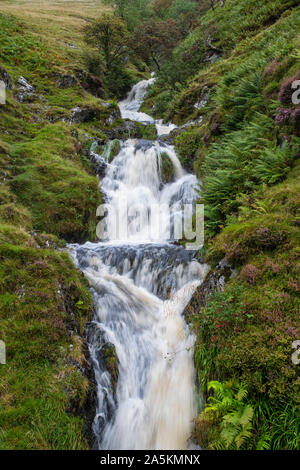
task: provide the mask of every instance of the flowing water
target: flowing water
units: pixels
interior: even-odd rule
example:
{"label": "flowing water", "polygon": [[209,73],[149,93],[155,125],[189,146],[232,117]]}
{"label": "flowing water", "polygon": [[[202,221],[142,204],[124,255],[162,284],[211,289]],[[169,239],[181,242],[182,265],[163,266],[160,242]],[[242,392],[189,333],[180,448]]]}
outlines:
{"label": "flowing water", "polygon": [[[88,280],[94,296],[95,316],[88,332],[89,347],[94,366],[97,388],[97,410],[93,428],[96,438],[96,449],[162,449],[187,449],[196,413],[193,356],[194,337],[185,323],[182,313],[196,288],[204,277],[206,266],[199,264],[194,258],[194,253],[170,242],[173,222],[168,219],[168,208],[173,208],[175,215],[179,203],[191,203],[196,197],[197,179],[183,170],[172,146],[157,142],[127,140],[121,143],[121,151],[110,164],[106,164],[105,176],[101,182],[101,190],[105,194],[107,214],[106,242],[70,246],[73,258]],[[135,84],[127,99],[120,103],[122,117],[148,124],[155,122],[159,135],[168,133],[176,126],[163,124],[138,111],[148,86],[153,83],[153,79]],[[118,360],[118,385],[115,393],[108,373],[104,367],[101,352],[105,343],[114,344]],[[168,154],[175,170],[175,182],[164,185],[161,178],[162,152]],[[159,214],[151,223],[149,215],[152,207],[160,207]],[[119,210],[124,202],[128,205],[129,223],[127,228],[128,213]]]}

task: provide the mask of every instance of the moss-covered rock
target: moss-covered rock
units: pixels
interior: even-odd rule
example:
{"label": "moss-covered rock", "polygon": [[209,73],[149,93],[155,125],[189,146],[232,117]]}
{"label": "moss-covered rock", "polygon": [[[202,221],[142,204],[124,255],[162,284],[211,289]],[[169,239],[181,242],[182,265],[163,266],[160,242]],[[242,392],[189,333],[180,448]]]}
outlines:
{"label": "moss-covered rock", "polygon": [[170,158],[166,152],[161,153],[161,176],[162,182],[163,184],[167,184],[173,182],[175,178],[175,171],[174,166]]}
{"label": "moss-covered rock", "polygon": [[14,145],[12,149],[14,176],[9,184],[16,195],[19,203],[31,210],[33,218],[33,227],[38,230],[43,231],[57,235],[69,241],[76,241],[95,238],[96,216],[96,210],[100,202],[100,194],[98,188],[98,182],[96,178],[87,174],[82,167],[80,160],[75,154],[74,141],[66,124],[58,123],[43,128],[32,140]]}

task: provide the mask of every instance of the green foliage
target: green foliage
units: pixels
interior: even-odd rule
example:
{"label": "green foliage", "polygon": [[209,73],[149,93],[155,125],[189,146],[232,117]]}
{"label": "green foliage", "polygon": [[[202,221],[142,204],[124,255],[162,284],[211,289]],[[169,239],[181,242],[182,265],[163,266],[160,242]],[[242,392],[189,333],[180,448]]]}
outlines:
{"label": "green foliage", "polygon": [[[26,241],[19,240],[22,246],[1,242],[0,249],[1,270],[0,279],[0,301],[1,339],[5,341],[7,352],[7,365],[0,368],[0,415],[1,449],[82,449],[87,447],[82,431],[82,420],[67,413],[71,406],[73,398],[78,404],[78,410],[84,404],[87,388],[86,380],[75,367],[67,364],[67,357],[71,356],[83,365],[84,359],[81,352],[82,342],[78,335],[82,333],[91,305],[91,298],[84,280],[73,266],[68,256],[50,249],[41,249],[32,237],[28,235]],[[69,321],[77,323],[76,331],[72,339],[68,331]],[[80,299],[85,307],[79,311],[76,305]],[[69,347],[71,341],[75,349],[70,353]],[[3,229],[0,224],[0,235]]]}
{"label": "green foliage", "polygon": [[213,390],[214,394],[207,399],[209,403],[205,409],[205,413],[211,414],[213,420],[220,423],[220,434],[218,438],[209,445],[213,449],[222,450],[226,449],[237,450],[245,448],[252,435],[253,429],[253,408],[246,402],[247,390],[244,384],[239,384],[233,381],[231,382],[221,383],[217,381],[213,381],[208,384],[208,391]]}
{"label": "green foliage", "polygon": [[162,153],[161,156],[161,166],[160,170],[161,174],[161,179],[164,184],[167,184],[173,182],[175,178],[175,171],[174,166],[172,162],[167,153]]}
{"label": "green foliage", "polygon": [[296,155],[297,149],[299,149],[300,140],[298,138],[298,146],[291,146],[286,140],[281,147],[276,147],[269,149],[267,147],[259,158],[255,163],[253,170],[253,175],[262,183],[273,184],[282,181],[290,170],[293,163],[294,157]]}
{"label": "green foliage", "polygon": [[150,16],[149,0],[104,0],[104,3],[112,4],[115,8],[115,12],[126,24],[129,31],[133,31],[138,25]]}
{"label": "green foliage", "polygon": [[0,54],[0,59],[6,62],[12,66],[15,66],[21,64],[29,68],[34,69],[36,73],[47,64],[47,48],[33,35],[29,33],[24,33],[22,22],[13,17],[0,14],[0,41],[1,45]]}
{"label": "green foliage", "polygon": [[161,62],[167,58],[171,53],[175,46],[178,42],[180,37],[178,28],[176,22],[172,19],[165,21],[162,20],[158,21],[153,19],[141,24],[135,31],[131,41],[131,46],[135,53],[139,55],[143,60],[153,62],[159,72],[161,68]]}
{"label": "green foliage", "polygon": [[196,157],[198,152],[202,145],[202,138],[198,128],[197,128],[181,133],[175,140],[175,148],[179,155],[182,164],[184,165],[188,162],[193,162]]}
{"label": "green foliage", "polygon": [[99,52],[99,56],[93,52],[87,51],[85,56],[91,70],[98,73],[103,69],[103,63],[105,67],[104,84],[110,96],[114,96],[123,97],[133,83],[131,77],[124,67],[124,57],[128,50],[128,33],[124,21],[120,18],[111,14],[103,14],[102,16],[85,27],[85,40],[88,45],[97,48]]}
{"label": "green foliage", "polygon": [[254,412],[254,420],[257,431],[253,444],[255,449],[260,450],[300,450],[300,440],[299,433],[300,429],[299,412],[299,405],[292,402],[279,402],[273,407],[263,396],[256,401]]}
{"label": "green foliage", "polygon": [[84,30],[85,34],[85,40],[88,45],[93,44],[95,48],[97,48],[103,56],[107,71],[109,71],[113,65],[117,64],[126,51],[126,39],[127,33],[125,25],[121,19],[111,14],[103,14],[101,17],[86,26]]}
{"label": "green foliage", "polygon": [[79,160],[75,158],[74,144],[68,128],[65,124],[58,123],[47,126],[37,133],[36,137],[29,141],[16,144],[12,147],[12,153],[14,160],[14,176],[11,182],[11,186],[21,204],[30,209],[33,216],[33,224],[35,229],[57,235],[68,240],[82,240],[95,237],[96,217],[96,209],[100,202],[97,179],[87,174],[83,171]]}
{"label": "green foliage", "polygon": [[207,224],[208,233],[213,233],[223,226],[227,215],[238,209],[241,196],[251,192],[261,183],[273,184],[284,179],[292,166],[300,140],[295,138],[292,143],[285,142],[282,146],[277,146],[274,125],[271,119],[262,114],[257,114],[254,121],[245,124],[242,129],[226,135],[219,143],[213,144],[205,159],[204,169],[205,177],[202,193],[202,197],[206,206]]}

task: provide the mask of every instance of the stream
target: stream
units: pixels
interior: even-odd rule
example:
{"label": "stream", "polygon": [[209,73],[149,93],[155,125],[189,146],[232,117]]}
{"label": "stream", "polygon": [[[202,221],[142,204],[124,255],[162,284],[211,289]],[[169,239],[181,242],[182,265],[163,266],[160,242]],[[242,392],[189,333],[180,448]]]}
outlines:
{"label": "stream", "polygon": [[[191,447],[190,438],[197,412],[193,350],[195,338],[185,322],[182,312],[204,277],[207,267],[198,263],[195,258],[195,252],[172,242],[172,234],[178,218],[174,217],[182,204],[190,204],[195,201],[198,182],[195,176],[184,171],[173,147],[161,141],[129,140],[121,142],[120,152],[111,163],[107,163],[104,177],[101,182],[101,190],[105,197],[106,227],[104,242],[69,245],[72,257],[89,282],[94,297],[95,315],[88,330],[88,340],[97,386],[97,408],[93,427],[96,449],[115,450],[183,450]],[[125,100],[119,103],[122,117],[148,125],[155,123],[159,137],[172,131],[176,126],[172,124],[166,125],[139,111],[147,89],[153,82],[153,77],[135,85]],[[118,361],[118,382],[115,392],[110,374],[104,368],[101,352],[106,342],[114,345]],[[161,174],[162,154],[167,154],[174,168],[174,182],[163,184]],[[168,217],[171,209],[173,217]]]}

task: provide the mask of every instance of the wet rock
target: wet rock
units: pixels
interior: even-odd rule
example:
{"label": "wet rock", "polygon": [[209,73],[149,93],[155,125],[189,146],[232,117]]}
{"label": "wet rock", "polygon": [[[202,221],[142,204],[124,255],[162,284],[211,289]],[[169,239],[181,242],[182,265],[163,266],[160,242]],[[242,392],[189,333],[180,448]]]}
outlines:
{"label": "wet rock", "polygon": [[99,110],[96,108],[87,106],[83,108],[82,108],[78,106],[78,107],[72,109],[71,120],[72,123],[76,123],[78,124],[91,121],[96,118],[99,117]]}
{"label": "wet rock", "polygon": [[[89,323],[86,330],[86,344],[92,345],[94,353],[90,359],[93,363],[94,375],[101,377],[98,387],[101,387],[103,395],[101,406],[101,414],[97,415],[96,419],[92,421],[97,437],[99,445],[104,428],[107,423],[113,419],[116,407],[116,403],[115,401],[118,378],[118,359],[116,353],[115,346],[107,340],[104,332],[93,323]],[[92,384],[91,391],[91,404],[93,412],[93,418],[95,417],[97,408],[97,399],[95,386],[93,389],[93,379],[90,383]],[[90,419],[86,423],[91,423]],[[87,415],[88,419],[91,415]]]}
{"label": "wet rock", "polygon": [[198,315],[200,311],[206,304],[211,294],[214,292],[222,291],[224,289],[226,282],[236,274],[235,270],[233,270],[230,264],[224,259],[213,269],[208,272],[204,280],[200,286],[196,290],[191,300],[184,310],[183,314],[188,322],[190,321],[193,316]]}
{"label": "wet rock", "polygon": [[141,129],[139,125],[133,121],[125,120],[124,122],[112,129],[103,132],[111,139],[115,139],[124,140],[131,138],[136,138],[140,139],[143,137]]}
{"label": "wet rock", "polygon": [[209,89],[207,86],[204,86],[201,92],[201,94],[199,100],[194,104],[194,108],[198,110],[205,107],[207,104],[208,103]]}
{"label": "wet rock", "polygon": [[175,171],[174,166],[170,158],[167,153],[162,153],[161,158],[162,163],[161,164],[161,179],[163,184],[166,184],[174,182],[175,178]]}
{"label": "wet rock", "polygon": [[114,395],[116,394],[118,379],[118,360],[115,346],[111,343],[105,343],[100,353],[102,356],[103,360],[105,364],[105,367],[109,373],[111,378],[111,382],[113,387],[113,391]]}
{"label": "wet rock", "polygon": [[114,140],[111,144],[111,145],[109,149],[109,154],[107,158],[108,163],[111,163],[115,157],[119,154],[121,149],[121,145],[119,140]]}
{"label": "wet rock", "polygon": [[27,82],[27,80],[22,76],[21,75],[18,79],[18,91],[16,95],[17,100],[20,102],[31,101],[37,97],[35,88]]}
{"label": "wet rock", "polygon": [[171,131],[169,135],[164,135],[159,137],[159,141],[160,143],[164,143],[170,145],[174,145],[176,137],[177,137],[188,129],[183,126],[177,128],[172,131]]}
{"label": "wet rock", "polygon": [[203,61],[211,64],[217,61],[221,56],[222,55],[216,52],[208,52],[210,53],[206,53],[204,58]]}
{"label": "wet rock", "polygon": [[142,139],[138,141],[135,147],[135,151],[141,150],[145,151],[153,146],[153,141],[144,139]]}
{"label": "wet rock", "polygon": [[13,89],[13,83],[11,78],[7,71],[1,66],[0,67],[0,80],[2,80],[5,84],[6,88],[11,89]]}
{"label": "wet rock", "polygon": [[110,111],[110,115],[106,121],[105,124],[108,125],[113,125],[116,120],[121,119],[121,113],[119,107],[112,104],[113,103],[107,102],[101,102],[101,106],[109,110]]}

